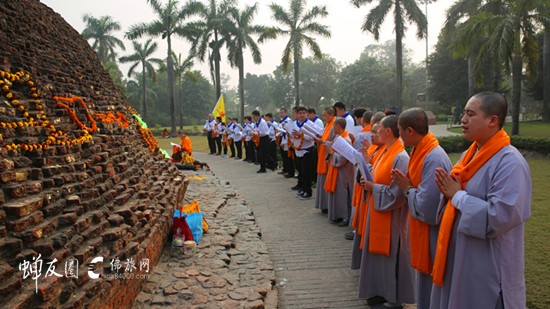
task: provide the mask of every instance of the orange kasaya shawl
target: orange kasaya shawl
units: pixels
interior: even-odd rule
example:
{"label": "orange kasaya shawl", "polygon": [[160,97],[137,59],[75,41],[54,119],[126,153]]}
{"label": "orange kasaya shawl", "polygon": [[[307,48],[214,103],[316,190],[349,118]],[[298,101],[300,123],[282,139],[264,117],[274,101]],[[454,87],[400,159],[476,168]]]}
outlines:
{"label": "orange kasaya shawl", "polygon": [[[317,174],[323,175],[328,173],[328,167],[329,163],[325,161],[326,155],[326,151],[323,145],[321,144],[322,145],[318,145],[318,155]],[[329,121],[324,129],[322,136],[322,141],[325,142],[329,140],[330,136],[330,131],[333,126],[333,123],[335,118],[333,118],[330,122]]]}
{"label": "orange kasaya shawl", "polygon": [[[411,253],[411,266],[418,271],[425,274],[431,274],[432,264],[430,254],[430,225],[420,220],[413,219],[409,211],[409,225]],[[429,133],[420,140],[420,142],[412,150],[408,166],[408,171],[411,181],[413,187],[418,188],[418,187],[422,181],[422,170],[426,155],[430,153],[433,149],[439,145],[438,141],[432,133]]]}
{"label": "orange kasaya shawl", "polygon": [[[373,197],[371,192],[367,192],[367,202],[365,203],[363,198],[364,194],[363,188],[358,184],[356,184],[355,190],[360,190],[359,205],[359,211],[355,212],[354,220],[351,226],[357,229],[357,234],[362,236],[365,232],[366,226],[366,222],[368,215],[369,203],[373,203]],[[371,145],[367,151],[369,155],[375,154],[371,160],[371,164],[374,166],[376,165],[386,150],[386,144],[379,147],[375,145]],[[360,248],[363,249],[363,243],[361,240],[360,244]],[[359,212],[360,218],[356,217]]]}
{"label": "orange kasaya shawl", "polygon": [[[381,254],[389,256],[390,252],[391,236],[391,227],[392,211],[378,211],[374,209],[374,201],[369,204],[370,219],[369,242],[369,253]],[[397,139],[387,150],[385,154],[380,159],[375,168],[374,179],[374,183],[389,186],[392,181],[391,172],[395,158],[400,152],[404,150],[404,146],[401,140]]]}
{"label": "orange kasaya shawl", "polygon": [[[466,152],[460,161],[453,168],[451,173],[456,175],[460,179],[463,190],[467,183],[486,162],[502,149],[510,144],[510,138],[505,131],[501,130],[491,137],[476,154],[477,146],[477,142],[474,142]],[[432,275],[434,284],[439,286],[443,285],[443,281],[446,265],[449,242],[457,210],[451,203],[451,200],[449,200],[444,212],[440,227]]]}
{"label": "orange kasaya shawl", "polygon": [[[337,179],[338,173],[338,167],[334,167],[332,163],[332,158],[330,158],[329,163],[329,169],[328,167],[327,177],[324,188],[327,193],[334,193],[336,188]],[[342,138],[346,138],[350,136],[347,130],[344,130],[344,131],[341,135]],[[335,136],[335,140],[339,136]]]}

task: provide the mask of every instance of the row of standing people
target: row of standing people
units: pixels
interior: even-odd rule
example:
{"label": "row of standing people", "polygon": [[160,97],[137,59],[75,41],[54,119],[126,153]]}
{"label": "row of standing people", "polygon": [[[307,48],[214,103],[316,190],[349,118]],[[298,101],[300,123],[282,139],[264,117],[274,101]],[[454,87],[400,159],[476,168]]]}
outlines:
{"label": "row of standing people", "polygon": [[[524,268],[524,222],[530,217],[531,181],[529,167],[502,128],[508,107],[505,97],[495,92],[483,92],[472,97],[465,106],[462,120],[463,136],[474,142],[454,166],[429,129],[427,114],[420,107],[407,110],[399,116],[368,112],[358,107],[351,115],[340,102],[323,110],[323,130],[314,134],[306,108],[300,107],[293,110],[294,120],[290,120],[285,110],[281,110],[278,125],[271,125],[283,159],[283,174],[290,178],[298,171],[298,184],[291,189],[297,191],[300,199],[312,198],[312,183],[316,184],[315,207],[328,214],[329,220],[352,226],[355,230],[345,236],[352,241],[351,269],[359,269],[358,297],[367,299],[370,306],[399,307],[403,304],[417,304],[417,308],[526,308]],[[353,164],[330,146],[340,137],[363,155],[372,179],[368,181]],[[261,136],[262,119],[256,111],[257,122],[252,124],[251,137]],[[410,157],[404,146],[413,146]],[[360,126],[356,128],[353,116]],[[260,141],[260,162],[262,156]]]}

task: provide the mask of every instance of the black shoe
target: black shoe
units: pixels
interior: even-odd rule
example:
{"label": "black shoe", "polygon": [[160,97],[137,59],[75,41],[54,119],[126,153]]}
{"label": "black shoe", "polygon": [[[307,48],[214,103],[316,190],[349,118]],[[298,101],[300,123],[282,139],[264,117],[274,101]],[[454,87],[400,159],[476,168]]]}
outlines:
{"label": "black shoe", "polygon": [[228,158],[237,158],[235,156],[231,156]]}
{"label": "black shoe", "polygon": [[368,298],[367,300],[367,304],[372,307],[376,306],[377,305],[385,303],[386,301],[383,297],[379,296],[374,296],[376,297]]}
{"label": "black shoe", "polygon": [[217,153],[216,156],[221,156],[221,153]]}
{"label": "black shoe", "polygon": [[254,164],[256,162],[252,161],[248,161],[248,163]]}
{"label": "black shoe", "polygon": [[296,195],[297,198],[301,198],[305,193],[304,191],[301,191],[297,194]]}
{"label": "black shoe", "polygon": [[290,190],[297,191],[301,191],[302,190],[299,186],[295,186],[290,188],[292,189]]}
{"label": "black shoe", "polygon": [[353,240],[355,235],[355,232],[350,232],[345,234],[345,239],[349,240]]}
{"label": "black shoe", "polygon": [[328,213],[328,209],[323,209],[322,208],[321,213],[326,214]]}
{"label": "black shoe", "polygon": [[209,155],[215,155],[215,153],[209,153]]}
{"label": "black shoe", "polygon": [[305,200],[310,199],[312,198],[312,194],[304,193],[300,198],[300,200]]}
{"label": "black shoe", "polygon": [[294,178],[294,175],[288,175],[288,174],[283,177],[287,178]]}
{"label": "black shoe", "polygon": [[265,169],[261,169],[256,172],[258,173],[266,173],[266,170]]}
{"label": "black shoe", "polygon": [[260,162],[256,162],[253,164],[257,165],[260,165]]}
{"label": "black shoe", "polygon": [[283,171],[278,172],[279,175],[285,175],[287,174]]}
{"label": "black shoe", "polygon": [[340,227],[344,227],[349,225],[349,221],[347,220],[343,220],[337,225]]}

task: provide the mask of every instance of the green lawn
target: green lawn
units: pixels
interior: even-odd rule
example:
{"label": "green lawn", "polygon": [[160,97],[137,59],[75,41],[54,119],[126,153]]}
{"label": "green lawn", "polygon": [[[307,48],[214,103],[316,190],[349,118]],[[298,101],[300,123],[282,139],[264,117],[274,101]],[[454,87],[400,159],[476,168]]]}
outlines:
{"label": "green lawn", "polygon": [[[526,265],[525,272],[527,292],[527,307],[531,309],[539,309],[548,308],[550,303],[550,258],[548,246],[550,243],[550,205],[548,202],[550,199],[550,191],[547,186],[550,181],[550,160],[544,159],[534,159],[528,158],[527,161],[530,166],[532,178],[532,193],[531,216],[525,226],[525,255]],[[459,159],[460,154],[450,154],[451,161],[454,163]],[[550,133],[546,132],[548,138]],[[547,127],[549,131],[550,126]]]}
{"label": "green lawn", "polygon": [[[538,137],[543,138],[550,138],[550,123],[543,123],[539,121],[532,122],[524,122],[520,123],[520,136]],[[510,135],[512,125],[511,123],[507,123],[504,127],[505,131]],[[456,127],[449,130],[452,132],[462,133],[462,127]]]}
{"label": "green lawn", "polygon": [[[193,152],[208,152],[208,146],[207,137],[202,135],[197,136],[189,136],[191,140],[193,148]],[[172,150],[171,142],[179,144],[180,140],[178,137],[174,138],[162,138],[157,136],[155,137],[159,144],[159,148],[166,150],[170,154]]]}

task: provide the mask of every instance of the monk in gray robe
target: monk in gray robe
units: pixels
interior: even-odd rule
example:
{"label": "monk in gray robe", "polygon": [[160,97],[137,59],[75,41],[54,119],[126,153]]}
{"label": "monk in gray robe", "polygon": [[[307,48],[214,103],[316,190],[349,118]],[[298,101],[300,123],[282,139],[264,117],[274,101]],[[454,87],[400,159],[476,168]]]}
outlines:
{"label": "monk in gray robe", "polygon": [[473,145],[463,154],[459,162],[454,166],[450,175],[442,169],[436,170],[436,182],[445,198],[440,205],[437,219],[441,221],[437,248],[433,270],[434,285],[432,291],[431,308],[455,309],[478,308],[526,308],[526,298],[524,268],[524,223],[530,217],[531,195],[531,179],[529,166],[518,150],[510,144],[510,139],[502,127],[504,123],[508,107],[505,97],[495,92],[483,92],[473,96],[465,106],[462,124],[464,137],[474,141]]}
{"label": "monk in gray robe", "polygon": [[[367,117],[368,117],[371,134],[370,134],[366,143],[363,139],[363,146],[358,150],[366,154],[365,159],[370,172],[372,173],[373,158],[378,159],[382,153],[377,153],[384,144],[379,142],[377,135],[377,131],[380,125],[380,121],[385,117],[384,113],[380,112],[368,115],[369,111],[362,115],[365,122]],[[364,227],[359,222],[367,221],[363,218],[368,213],[367,209],[361,209],[361,207],[356,207],[356,211],[353,225],[356,229],[353,233],[353,238],[351,261],[351,269],[359,269],[361,265],[362,251],[361,249],[363,240],[362,237],[364,231]],[[360,185],[361,176],[357,166],[356,169],[355,180]],[[364,189],[359,186],[360,191]],[[354,190],[358,190],[357,185]],[[364,193],[360,195],[364,198]],[[373,149],[371,151],[369,154],[369,149]],[[361,228],[360,232],[356,231]]]}
{"label": "monk in gray robe", "polygon": [[[387,148],[380,159],[373,168],[374,182],[362,179],[361,184],[365,191],[372,192],[372,199],[369,203],[369,208],[363,241],[362,257],[359,281],[358,294],[359,298],[368,298],[369,304],[373,305],[381,299],[385,300],[384,306],[391,308],[400,308],[402,303],[415,303],[416,289],[416,274],[410,263],[409,229],[408,224],[408,210],[404,193],[395,182],[391,181],[391,171],[396,169],[406,173],[409,157],[399,136],[397,116],[391,115],[382,119],[378,135],[379,140],[385,144]],[[363,196],[369,196],[366,192]]]}
{"label": "monk in gray robe", "polygon": [[334,133],[332,129],[333,121],[336,117],[334,108],[328,106],[323,112],[323,119],[327,125],[324,127],[323,134],[315,138],[319,150],[317,168],[317,189],[315,195],[315,209],[321,209],[323,213],[328,212],[328,208],[329,198],[328,194],[324,189],[329,165],[326,161],[326,151],[324,147],[324,142],[332,142],[334,138]]}
{"label": "monk in gray robe", "polygon": [[439,227],[437,220],[437,214],[442,196],[438,189],[435,179],[436,168],[441,168],[448,172],[451,172],[452,165],[448,156],[440,146],[438,140],[429,131],[428,118],[424,110],[420,108],[412,108],[402,113],[399,117],[399,126],[400,134],[405,146],[414,146],[410,157],[407,175],[399,170],[392,170],[392,179],[404,192],[410,212],[409,223],[411,251],[411,266],[417,270],[417,309],[429,309],[433,280],[431,276],[433,262],[436,250]]}
{"label": "monk in gray robe", "polygon": [[[325,144],[325,149],[328,155],[326,160],[330,162],[329,169],[334,169],[328,173],[324,188],[328,193],[328,220],[333,221],[340,219],[344,222],[343,226],[347,225],[351,210],[351,205],[353,189],[354,173],[354,165],[349,162],[346,158],[334,151],[331,146]],[[352,143],[346,128],[346,120],[343,118],[334,119],[333,128],[335,139],[341,137],[351,145]]]}

